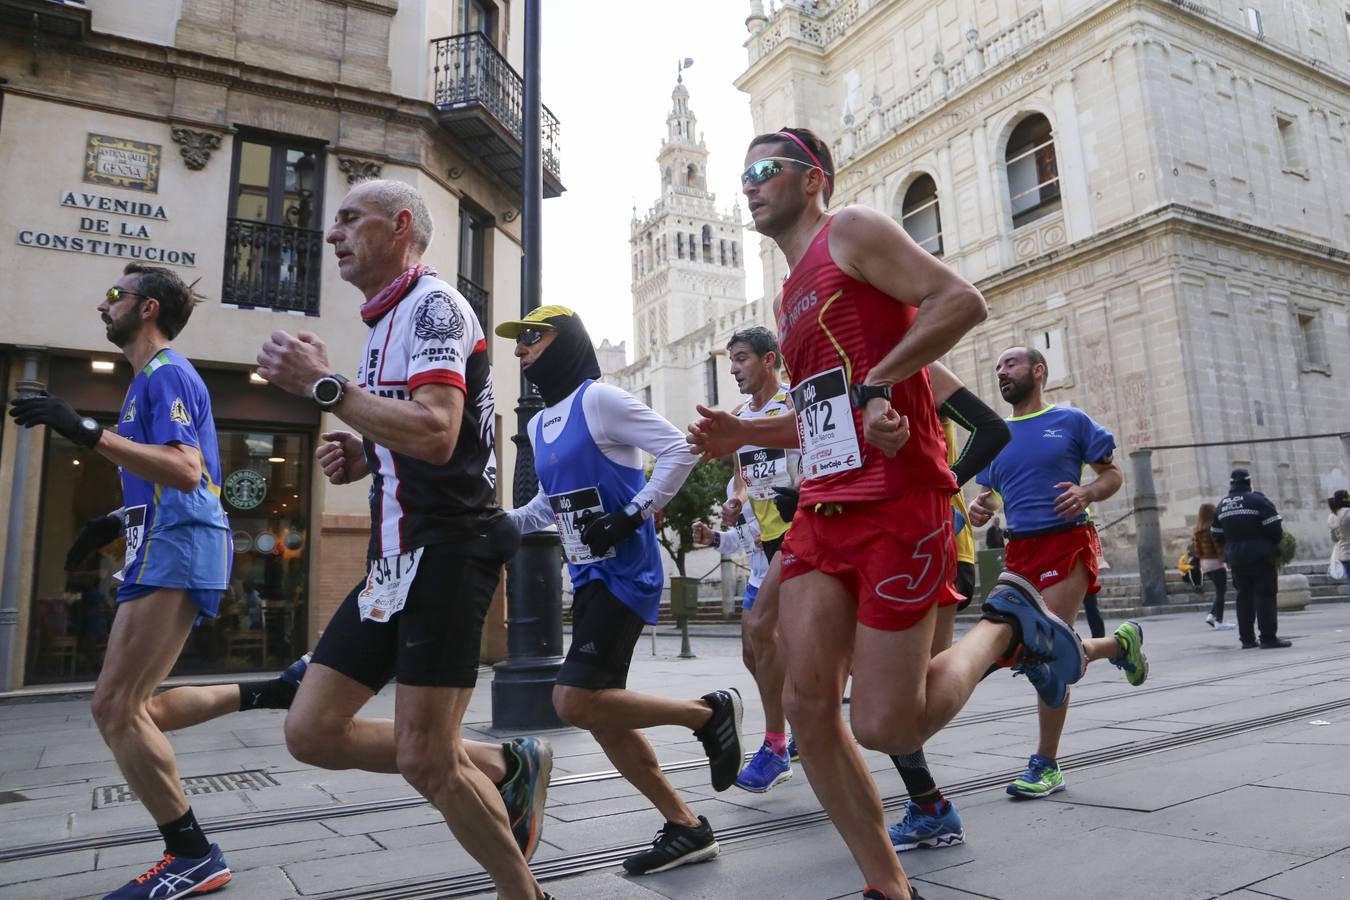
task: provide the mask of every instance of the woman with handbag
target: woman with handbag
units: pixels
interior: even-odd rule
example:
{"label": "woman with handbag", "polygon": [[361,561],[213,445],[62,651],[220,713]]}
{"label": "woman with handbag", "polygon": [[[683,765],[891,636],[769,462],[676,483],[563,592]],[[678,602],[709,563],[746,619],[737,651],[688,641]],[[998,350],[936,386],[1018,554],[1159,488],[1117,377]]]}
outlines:
{"label": "woman with handbag", "polygon": [[[1350,570],[1350,490],[1336,490],[1328,502],[1330,512],[1328,520],[1332,539],[1334,543],[1329,566],[1329,576],[1345,581],[1350,585],[1350,578],[1347,578],[1347,570]],[[1339,565],[1339,574],[1335,571]]]}
{"label": "woman with handbag", "polygon": [[1233,623],[1224,623],[1223,616],[1227,582],[1227,573],[1222,550],[1213,539],[1210,528],[1216,513],[1216,506],[1212,503],[1202,503],[1199,508],[1193,536],[1193,542],[1202,578],[1207,578],[1215,584],[1216,597],[1211,609],[1205,620],[1208,625],[1217,630],[1230,630],[1236,627]]}

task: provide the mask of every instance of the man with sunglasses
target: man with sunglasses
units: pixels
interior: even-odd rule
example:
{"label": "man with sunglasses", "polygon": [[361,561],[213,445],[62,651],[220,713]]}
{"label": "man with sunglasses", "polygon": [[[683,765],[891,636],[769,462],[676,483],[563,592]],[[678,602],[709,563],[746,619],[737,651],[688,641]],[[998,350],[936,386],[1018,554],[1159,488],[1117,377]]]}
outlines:
{"label": "man with sunglasses", "polygon": [[[715,691],[696,699],[672,700],[627,690],[626,681],[633,651],[645,625],[656,623],[664,577],[652,516],[669,502],[698,462],[679,430],[625,391],[597,381],[601,374],[591,340],[578,316],[566,307],[554,305],[537,308],[522,319],[497,325],[496,334],[515,341],[523,373],[539,390],[546,405],[527,427],[541,489],[530,503],[509,513],[525,534],[557,525],[574,590],[572,641],[552,694],[560,719],[591,732],[617,770],[666,818],[650,848],[623,861],[629,874],[651,874],[715,857],[720,850],[708,820],[695,814],[666,779],[651,748],[639,729],[676,724],[693,730],[709,759],[713,790],[724,791],[734,783],[741,765],[741,699],[735,688]],[[644,473],[642,453],[655,457],[650,480]]]}
{"label": "man with sunglasses", "polygon": [[844,723],[839,698],[852,671],[851,727],[862,746],[896,755],[912,754],[958,712],[982,676],[1001,659],[1019,666],[1050,705],[1063,704],[1068,684],[1081,678],[1086,661],[1074,631],[1047,611],[1032,586],[1001,581],[985,603],[984,616],[959,643],[930,659],[939,607],[958,603],[951,495],[956,490],[926,368],[987,315],[984,299],[969,283],[917,246],[891,218],[867,207],[851,206],[832,216],[825,212],[834,187],[832,161],[825,143],[807,129],[784,129],[752,139],[741,183],[755,227],[781,248],[791,268],[775,307],[780,343],[791,375],[794,416],[746,420],[701,407],[689,439],[708,455],[721,456],[743,445],[800,447],[804,466],[799,505],[781,551],[780,632],[787,664],[784,706],[812,786],[868,881],[865,897],[897,900],[914,896],[886,832],[878,791]]}
{"label": "man with sunglasses", "polygon": [[125,398],[115,431],[79,414],[63,400],[46,394],[15,400],[9,413],[25,428],[43,424],[80,446],[95,450],[120,468],[124,505],[125,564],[118,576],[117,609],[92,702],[92,714],[124,777],[155,821],[165,842],[164,857],[144,874],[108,895],[109,900],[145,900],[211,892],[228,884],[232,876],[219,847],[208,841],[183,792],[173,751],[151,708],[152,694],[170,672],[196,621],[217,615],[232,561],[230,530],[221,502],[219,452],[208,389],[191,364],[170,347],[198,300],[189,286],[168,269],[132,263],[98,307],[109,340],[120,348],[136,374]]}

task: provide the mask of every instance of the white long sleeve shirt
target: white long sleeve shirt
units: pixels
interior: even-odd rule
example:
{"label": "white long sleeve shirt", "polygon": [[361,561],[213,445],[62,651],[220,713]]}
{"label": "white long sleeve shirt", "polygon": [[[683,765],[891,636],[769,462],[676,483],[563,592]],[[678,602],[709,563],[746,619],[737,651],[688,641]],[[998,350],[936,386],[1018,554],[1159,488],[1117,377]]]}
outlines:
{"label": "white long sleeve shirt", "polygon": [[[617,464],[631,468],[643,467],[643,451],[655,458],[654,469],[647,483],[634,498],[645,519],[663,508],[676,494],[700,459],[699,455],[691,450],[682,432],[629,393],[611,385],[596,382],[582,396],[581,409],[590,435],[605,457]],[[561,433],[574,409],[575,390],[565,398],[536,415],[528,425],[528,436],[536,453],[537,424],[542,418],[544,439],[551,442]],[[523,534],[541,531],[555,524],[555,518],[546,493],[541,489],[528,505],[507,512]]]}

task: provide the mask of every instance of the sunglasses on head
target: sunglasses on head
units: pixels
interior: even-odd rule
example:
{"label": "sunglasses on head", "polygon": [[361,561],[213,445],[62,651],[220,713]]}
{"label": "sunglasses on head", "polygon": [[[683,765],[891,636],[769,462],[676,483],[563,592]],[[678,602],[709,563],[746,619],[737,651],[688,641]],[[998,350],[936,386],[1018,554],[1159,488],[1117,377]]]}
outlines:
{"label": "sunglasses on head", "polygon": [[520,331],[516,339],[517,343],[527,346],[532,346],[538,343],[552,329],[541,329],[527,328]]}
{"label": "sunglasses on head", "polygon": [[105,296],[109,303],[115,303],[124,297],[129,296],[139,297],[143,299],[148,297],[144,294],[114,286],[107,290]]}

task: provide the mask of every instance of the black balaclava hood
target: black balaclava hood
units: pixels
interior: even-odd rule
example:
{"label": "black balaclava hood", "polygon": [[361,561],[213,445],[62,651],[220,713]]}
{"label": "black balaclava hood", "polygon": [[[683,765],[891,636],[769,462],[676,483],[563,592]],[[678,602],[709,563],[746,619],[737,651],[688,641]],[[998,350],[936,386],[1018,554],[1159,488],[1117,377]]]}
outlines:
{"label": "black balaclava hood", "polygon": [[574,313],[570,315],[550,317],[545,324],[552,325],[557,335],[553,341],[525,371],[526,378],[537,387],[547,406],[552,406],[564,399],[587,379],[598,380],[602,374],[591,340],[579,316]]}

